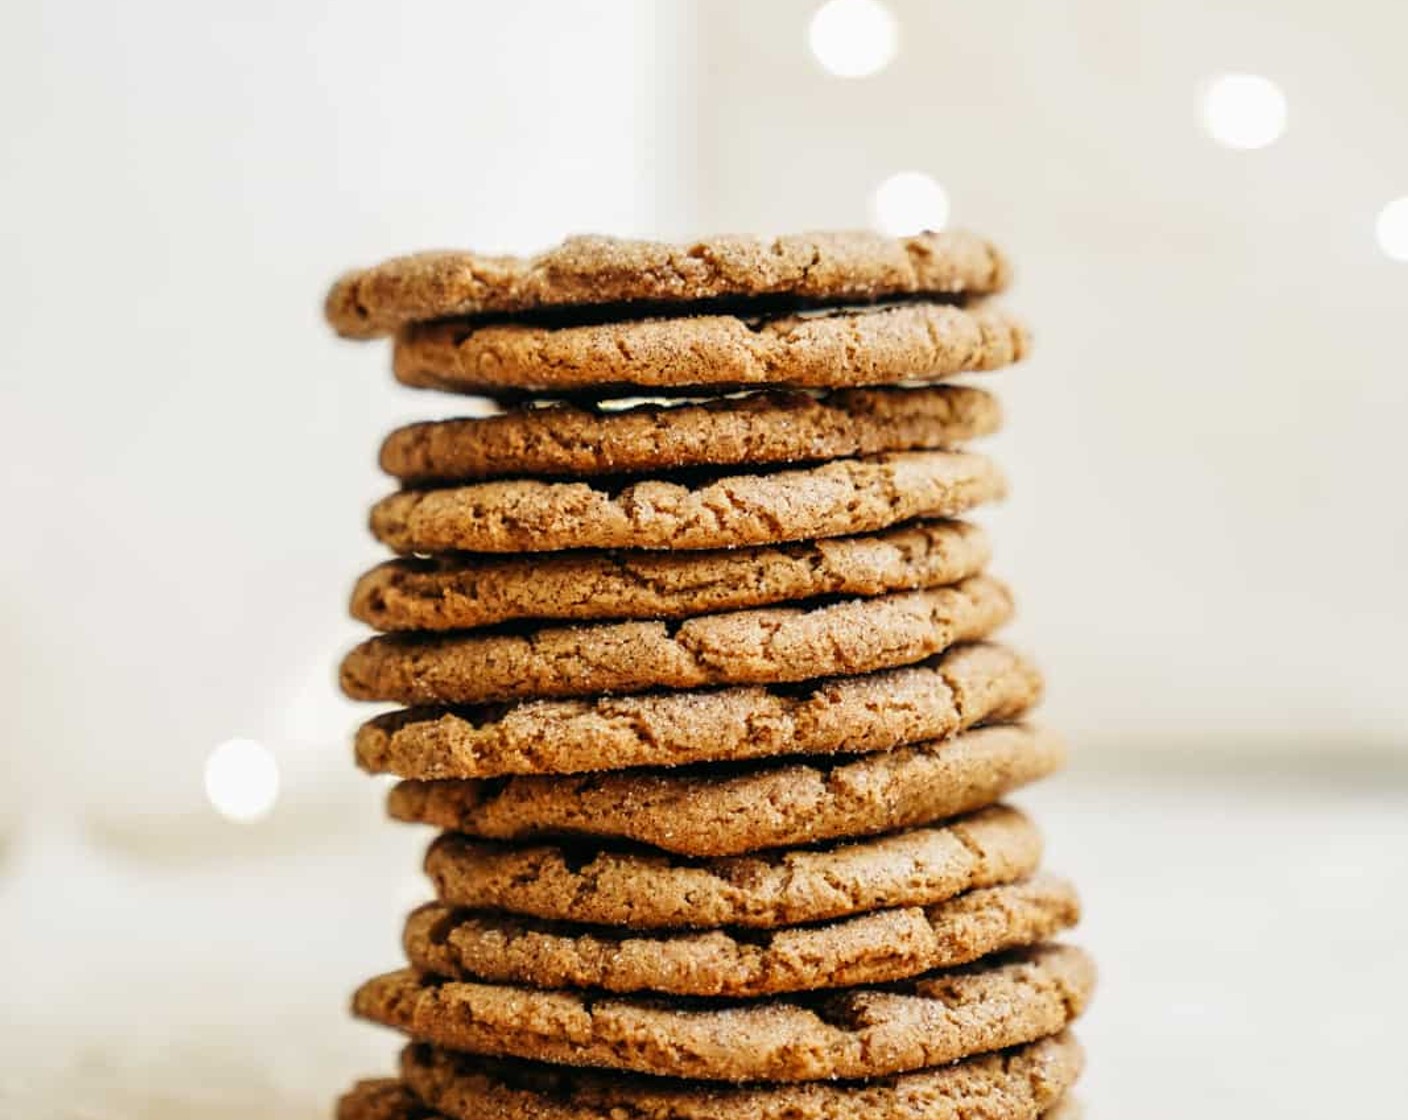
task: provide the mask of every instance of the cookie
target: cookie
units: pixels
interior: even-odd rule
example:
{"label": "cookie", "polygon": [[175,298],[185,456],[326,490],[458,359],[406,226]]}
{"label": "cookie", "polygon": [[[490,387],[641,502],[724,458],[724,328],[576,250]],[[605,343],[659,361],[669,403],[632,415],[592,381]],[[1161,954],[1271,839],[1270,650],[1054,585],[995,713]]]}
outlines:
{"label": "cookie", "polygon": [[419,1044],[405,1048],[401,1060],[402,1079],[361,1082],[340,1100],[336,1120],[480,1120],[857,1120],[1034,1120],[1059,1104],[1081,1072],[1084,1057],[1076,1040],[1065,1032],[1009,1051],[976,1057],[943,1067],[862,1082],[823,1082],[740,1086],[680,1082],[454,1054]]}
{"label": "cookie", "polygon": [[342,661],[340,680],[345,695],[357,700],[461,704],[743,684],[770,684],[868,672],[915,663],[956,643],[986,638],[1012,616],[1012,600],[1006,585],[980,574],[953,586],[812,605],[774,607],[694,617],[680,622],[645,620],[535,628],[522,632],[472,632],[447,635],[395,634],[373,637],[351,650]]}
{"label": "cookie", "polygon": [[359,728],[355,745],[357,761],[367,771],[423,780],[543,773],[574,773],[647,766],[675,766],[709,761],[883,751],[902,744],[942,738],[980,723],[1017,718],[1039,700],[1043,681],[1035,666],[1004,646],[985,643],[957,646],[921,664],[901,669],[792,686],[746,687],[574,700],[534,701],[503,707],[409,709],[376,717]]}
{"label": "cookie", "polygon": [[628,771],[579,776],[399,783],[389,794],[389,812],[397,820],[427,824],[481,839],[524,841],[560,837],[641,843],[678,855],[695,857],[724,856],[874,834],[930,823],[988,806],[1014,789],[1052,773],[1065,762],[1064,744],[1053,732],[1017,725],[1000,725],[967,732],[951,739],[897,748],[830,765],[820,761],[758,767],[752,764],[699,771]]}
{"label": "cookie", "polygon": [[407,920],[402,941],[410,964],[418,970],[444,977],[546,988],[587,988],[619,993],[651,991],[683,996],[743,997],[881,983],[966,964],[993,953],[1043,942],[1077,923],[1080,908],[1073,887],[1058,878],[1040,876],[1008,885],[978,889],[933,906],[878,911],[828,924],[781,929],[761,936],[740,937],[729,929],[656,936],[518,919],[490,912],[461,911],[433,902],[414,911]]}
{"label": "cookie", "polygon": [[520,312],[576,305],[605,305],[609,311],[640,311],[642,305],[689,304],[729,297],[783,296],[806,302],[871,301],[885,296],[919,294],[974,296],[1002,290],[1008,281],[1008,264],[992,243],[962,231],[927,232],[904,239],[861,231],[805,233],[778,237],[718,236],[680,244],[590,236],[572,237],[556,247],[531,258],[485,255],[461,251],[430,251],[395,258],[345,274],[334,283],[324,303],[329,324],[344,337],[365,338],[388,333],[407,323],[454,316]]}
{"label": "cookie", "polygon": [[[893,1099],[890,1093],[857,1090],[855,1103],[814,1100],[808,1086],[775,1089],[765,1099],[755,1091],[747,1096],[743,1113],[728,1110],[735,1100],[742,1104],[746,1094],[724,1088],[681,1101],[669,1101],[657,1091],[647,1106],[640,1095],[630,1098],[634,1107],[625,1110],[618,1104],[594,1107],[586,1103],[569,1103],[583,1096],[577,1087],[566,1088],[565,1095],[550,1099],[499,1091],[503,1082],[492,1082],[485,1063],[464,1056],[454,1059],[464,1074],[464,1083],[449,1090],[449,1106],[460,1110],[450,1115],[431,1111],[401,1080],[383,1079],[360,1081],[339,1100],[335,1120],[594,1120],[620,1120],[624,1117],[650,1117],[659,1120],[689,1120],[700,1116],[715,1120],[746,1114],[747,1120],[814,1120],[853,1120],[858,1115],[886,1120],[1029,1120],[1032,1102],[1018,1093],[1004,1095],[985,1080],[968,1078],[950,1094],[932,1095],[926,1073],[891,1079],[906,1095],[923,1097],[922,1113]],[[1064,1098],[1041,1116],[1042,1120],[1081,1120],[1084,1114],[1077,1102]],[[995,1056],[983,1056],[947,1068],[971,1074],[991,1064]],[[543,1085],[567,1086],[569,1077],[556,1070],[557,1076],[539,1078]],[[626,1100],[620,1078],[612,1078],[618,1091],[609,1098],[616,1102]],[[975,1093],[981,1098],[976,1106],[966,1099]],[[429,1061],[431,1048],[421,1048]]]}
{"label": "cookie", "polygon": [[996,431],[1002,419],[995,397],[975,388],[944,386],[931,388],[849,390],[818,397],[804,393],[768,393],[669,406],[655,403],[617,409],[569,404],[517,409],[492,416],[410,424],[391,433],[381,445],[381,469],[409,485],[433,485],[522,475],[597,476],[686,468],[806,462],[900,451],[950,448]]}
{"label": "cookie", "polygon": [[[424,1105],[404,1082],[392,1078],[361,1079],[339,1098],[334,1115],[336,1120],[445,1120],[443,1115]],[[493,1113],[478,1109],[471,1114],[474,1120]]]}
{"label": "cookie", "polygon": [[1025,357],[1031,342],[1019,320],[995,306],[962,307],[927,301],[796,313],[708,314],[554,326],[526,323],[443,321],[408,325],[397,332],[392,366],[397,380],[414,387],[503,396],[515,394],[558,395],[589,392],[595,396],[733,390],[752,387],[833,388],[938,380],[955,374],[996,370]]}
{"label": "cookie", "polygon": [[369,527],[376,538],[400,553],[553,551],[584,548],[717,549],[874,532],[912,519],[950,517],[1004,496],[1006,483],[993,461],[971,452],[920,451],[831,461],[819,466],[688,479],[651,478],[616,487],[603,480],[563,482],[522,479],[486,482],[443,489],[400,491],[374,505]]}
{"label": "cookie", "polygon": [[1064,946],[1045,946],[1001,955],[960,969],[936,972],[885,986],[713,1006],[422,977],[408,969],[373,978],[354,993],[353,1013],[407,1034],[415,1040],[463,1052],[703,1080],[787,1082],[888,1076],[1028,1043],[1060,1032],[1082,1011],[1094,985],[1093,965],[1081,950]]}
{"label": "cookie", "polygon": [[981,571],[991,555],[986,535],[977,525],[958,521],[921,522],[871,535],[727,551],[567,553],[530,556],[463,555],[393,560],[368,571],[357,583],[350,602],[353,616],[382,631],[470,629],[512,621],[537,620],[585,621],[638,618],[680,618],[826,596],[868,596],[953,583]]}
{"label": "cookie", "polygon": [[697,860],[650,851],[543,845],[512,847],[447,833],[430,845],[424,867],[441,901],[459,907],[502,912],[547,920],[638,929],[696,929],[728,926],[762,929],[830,920],[874,910],[936,904],[968,890],[1012,882],[1034,872],[1041,853],[1041,837],[1029,820],[1015,809],[1000,805],[936,827],[919,828],[867,840],[742,856]]}

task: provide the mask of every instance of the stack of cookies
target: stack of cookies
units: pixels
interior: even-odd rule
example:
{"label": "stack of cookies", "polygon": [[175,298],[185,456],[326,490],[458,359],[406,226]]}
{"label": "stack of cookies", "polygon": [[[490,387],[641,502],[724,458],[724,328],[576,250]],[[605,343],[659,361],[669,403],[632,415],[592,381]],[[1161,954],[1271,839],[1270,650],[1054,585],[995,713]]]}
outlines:
{"label": "stack of cookies", "polygon": [[982,238],[948,231],[895,240],[865,233],[710,239],[686,246],[580,237],[531,260],[449,252],[403,257],[341,278],[328,296],[327,318],[346,337],[394,336],[394,374],[404,384],[487,398],[476,417],[409,425],[385,439],[380,464],[401,486],[372,510],[371,531],[399,556],[362,576],[353,595],[353,614],[381,632],[346,655],[340,677],[349,697],[401,705],[359,729],[356,759],[369,772],[394,775],[390,815],[439,829],[424,863],[438,898],[409,915],[403,935],[408,967],[370,980],[354,996],[355,1013],[409,1036],[397,1079],[360,1082],[340,1102],[340,1120],[840,1120],[1012,1120],[1072,1114],[1068,1094],[1082,1061],[1068,1027],[1089,999],[1094,971],[1081,950],[1053,942],[1079,915],[1072,886],[1039,869],[1041,843],[1032,821],[1000,799],[1062,764],[1061,740],[1027,718],[1042,688],[1036,667],[992,637],[1013,614],[1009,589],[989,572],[985,533],[961,516],[1004,493],[999,468],[965,446],[999,427],[999,406],[985,390],[947,380],[1016,362],[1027,347],[1023,327],[989,300],[1007,281],[1005,260]]}

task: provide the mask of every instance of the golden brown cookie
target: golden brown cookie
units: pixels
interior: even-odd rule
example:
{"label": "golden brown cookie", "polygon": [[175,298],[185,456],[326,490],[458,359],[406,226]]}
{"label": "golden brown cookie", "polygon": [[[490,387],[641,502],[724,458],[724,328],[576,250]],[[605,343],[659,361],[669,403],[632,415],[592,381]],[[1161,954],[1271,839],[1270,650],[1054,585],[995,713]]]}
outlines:
{"label": "golden brown cookie", "polygon": [[998,430],[1002,418],[996,398],[978,389],[956,386],[849,390],[818,396],[797,392],[773,392],[668,406],[652,402],[624,408],[568,404],[516,409],[491,416],[418,423],[396,429],[382,443],[380,462],[383,470],[407,484],[434,485],[524,475],[586,476],[627,474],[684,468],[807,462],[899,451],[951,448]]}
{"label": "golden brown cookie", "polygon": [[343,692],[353,699],[408,703],[477,703],[745,684],[770,684],[870,672],[918,662],[957,643],[986,638],[1012,617],[1010,591],[999,581],[980,574],[952,586],[811,605],[762,608],[696,617],[679,622],[647,620],[533,628],[523,632],[471,632],[446,635],[396,634],[373,637],[354,648],[343,660],[340,676]]}
{"label": "golden brown cookie", "polygon": [[968,1120],[1038,1120],[1048,1109],[1056,1108],[1080,1074],[1084,1057],[1074,1037],[1067,1032],[1005,1052],[974,1057],[944,1067],[862,1082],[823,1082],[736,1086],[614,1074],[451,1053],[420,1044],[405,1048],[401,1061],[402,1080],[361,1081],[338,1103],[337,1120],[594,1120]]}
{"label": "golden brown cookie", "polygon": [[529,701],[505,707],[417,708],[376,717],[362,726],[356,737],[356,759],[365,770],[424,780],[492,777],[509,774],[574,773],[648,766],[676,766],[700,762],[883,751],[908,743],[938,739],[981,723],[1016,719],[1039,700],[1043,681],[1035,666],[1007,647],[984,643],[952,647],[940,656],[906,668],[793,686],[745,687],[574,700]]}
{"label": "golden brown cookie", "polygon": [[353,997],[353,1013],[425,1042],[462,1052],[704,1080],[787,1082],[888,1076],[1016,1046],[1061,1032],[1082,1011],[1095,983],[1091,960],[1078,948],[1052,945],[1006,953],[960,969],[936,972],[885,986],[710,1006],[422,977],[407,969],[368,980]]}
{"label": "golden brown cookie", "polygon": [[993,953],[1038,944],[1073,926],[1079,918],[1078,898],[1070,884],[1049,876],[1039,876],[1011,884],[974,890],[933,906],[878,911],[821,925],[787,928],[744,938],[729,930],[654,935],[520,919],[494,913],[458,910],[433,902],[410,914],[402,937],[408,960],[415,969],[443,977],[545,988],[588,988],[620,993],[651,991],[683,996],[744,997],[881,983],[966,964]]}
{"label": "golden brown cookie", "polygon": [[650,851],[550,845],[507,846],[447,832],[428,849],[424,867],[441,901],[467,909],[491,910],[548,920],[639,929],[696,929],[728,926],[762,929],[830,920],[874,910],[936,904],[968,890],[1012,882],[1034,872],[1041,853],[1041,838],[1029,820],[1014,808],[998,806],[937,826],[920,828],[864,840],[740,856],[698,860]]}
{"label": "golden brown cookie", "polygon": [[[371,1078],[358,1081],[339,1098],[335,1112],[335,1120],[447,1120],[444,1116],[421,1103],[420,1099],[402,1081],[392,1078]],[[471,1115],[473,1120],[478,1120],[494,1113],[477,1108]]]}
{"label": "golden brown cookie", "polygon": [[442,489],[400,491],[374,505],[369,524],[376,538],[401,553],[551,551],[588,548],[717,549],[874,532],[912,519],[953,517],[1005,494],[1004,476],[990,459],[969,452],[919,451],[831,461],[823,465],[680,481],[666,478],[638,480],[619,488],[600,481],[557,482],[527,479],[487,482]]}
{"label": "golden brown cookie", "polygon": [[991,555],[986,535],[977,525],[959,521],[931,521],[899,527],[876,534],[744,549],[695,552],[578,552],[529,556],[467,555],[399,559],[375,567],[356,583],[350,611],[358,619],[384,631],[469,629],[522,620],[586,621],[635,618],[673,619],[827,596],[869,596],[954,583],[982,570]]}
{"label": "golden brown cookie", "polygon": [[[648,1079],[655,1091],[648,1099],[642,1094],[626,1097],[624,1079],[612,1077],[613,1101],[630,1101],[631,1109],[619,1103],[601,1107],[575,1103],[585,1082],[558,1067],[539,1067],[556,1075],[538,1077],[539,1084],[563,1088],[567,1096],[535,1099],[527,1090],[514,1095],[489,1078],[489,1063],[464,1056],[452,1059],[442,1052],[441,1060],[453,1061],[465,1072],[464,1083],[449,1090],[451,1105],[462,1109],[451,1116],[428,1109],[403,1081],[392,1079],[362,1080],[340,1099],[335,1120],[620,1120],[625,1116],[643,1116],[658,1120],[726,1120],[736,1114],[729,1109],[737,1102],[743,1108],[737,1115],[752,1120],[852,1120],[859,1115],[871,1120],[1031,1120],[1033,1100],[1006,1085],[997,1090],[983,1074],[996,1066],[999,1055],[982,1056],[949,1066],[946,1071],[922,1072],[854,1088],[854,1101],[840,1095],[852,1090],[846,1085],[822,1101],[810,1085],[775,1087],[763,1098],[757,1090],[701,1090],[689,1097],[680,1096],[679,1084]],[[1082,1120],[1084,1113],[1078,1102],[1065,1097],[1041,1116],[1041,1120]],[[1013,1052],[1033,1051],[1053,1040],[1045,1040]],[[950,1072],[942,1087],[932,1085],[945,1072]],[[962,1075],[950,1098],[946,1089]],[[596,1077],[594,1089],[608,1083]],[[433,1048],[412,1046],[429,1054]]]}
{"label": "golden brown cookie", "polygon": [[363,338],[388,333],[407,323],[447,317],[525,311],[566,306],[690,304],[727,297],[784,296],[811,302],[871,301],[886,296],[920,294],[970,297],[1002,290],[1008,280],[1008,266],[993,244],[963,231],[928,232],[900,239],[865,231],[805,233],[777,237],[715,236],[682,245],[594,236],[573,237],[534,258],[491,256],[461,251],[431,251],[399,257],[343,275],[331,288],[324,306],[328,322],[345,337]]}
{"label": "golden brown cookie", "polygon": [[932,381],[959,374],[995,370],[1025,357],[1031,343],[1021,322],[996,306],[959,307],[948,303],[926,301],[868,307],[855,306],[797,313],[721,313],[560,325],[507,322],[477,323],[457,320],[412,324],[397,331],[393,367],[397,379],[408,386],[495,395],[591,393],[595,396],[732,390],[768,386],[816,389]]}
{"label": "golden brown cookie", "polygon": [[990,805],[1011,791],[1056,771],[1065,761],[1065,745],[1053,732],[1019,725],[998,725],[969,731],[951,739],[897,748],[832,765],[816,760],[792,764],[721,766],[707,770],[608,772],[594,775],[399,783],[389,794],[391,816],[483,839],[514,841],[567,838],[643,843],[681,856],[726,856],[835,839],[871,835],[938,821]]}

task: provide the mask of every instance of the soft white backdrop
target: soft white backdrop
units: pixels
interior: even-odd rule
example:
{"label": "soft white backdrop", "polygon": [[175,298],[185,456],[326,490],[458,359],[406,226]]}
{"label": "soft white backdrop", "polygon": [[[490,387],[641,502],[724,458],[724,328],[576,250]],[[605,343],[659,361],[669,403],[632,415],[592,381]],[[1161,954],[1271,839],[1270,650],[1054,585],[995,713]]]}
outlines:
{"label": "soft white backdrop", "polygon": [[320,322],[321,293],[337,270],[409,247],[453,242],[524,251],[584,228],[644,233],[680,221],[674,64],[659,48],[673,33],[648,3],[387,6],[367,3],[57,3],[5,5],[0,107],[5,137],[0,417],[8,546],[0,554],[4,618],[0,676],[23,702],[0,706],[0,729],[15,801],[83,801],[104,812],[201,805],[200,763],[215,744],[238,734],[292,746],[340,736],[353,715],[333,695],[331,662],[356,631],[344,620],[347,583],[376,554],[363,529],[367,502],[387,487],[373,465],[377,437],[391,422],[456,406],[392,388],[383,350],[337,345]]}

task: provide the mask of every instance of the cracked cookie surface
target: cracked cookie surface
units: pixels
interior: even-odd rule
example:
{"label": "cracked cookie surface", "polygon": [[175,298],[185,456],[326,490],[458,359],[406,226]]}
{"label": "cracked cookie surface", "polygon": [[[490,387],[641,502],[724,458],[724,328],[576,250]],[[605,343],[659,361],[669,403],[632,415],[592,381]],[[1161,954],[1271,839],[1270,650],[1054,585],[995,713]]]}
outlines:
{"label": "cracked cookie surface", "polygon": [[902,747],[828,765],[816,761],[680,771],[628,771],[576,776],[400,783],[389,792],[389,813],[398,820],[426,824],[479,839],[526,841],[557,838],[635,842],[690,857],[722,856],[878,834],[935,822],[990,805],[1015,789],[1055,772],[1066,760],[1063,740],[1049,731],[1017,724],[972,729],[951,739]]}
{"label": "cracked cookie surface", "polygon": [[1044,942],[1077,923],[1080,905],[1070,884],[1045,874],[1014,883],[973,890],[938,904],[872,912],[826,924],[787,928],[743,938],[728,930],[653,935],[519,919],[490,912],[462,911],[433,902],[415,910],[407,920],[402,941],[411,966],[442,977],[546,988],[587,988],[619,993],[650,991],[683,996],[744,997],[887,982],[942,968],[952,968],[994,953]]}
{"label": "cracked cookie surface", "polygon": [[1079,1113],[1058,1111],[1083,1067],[1083,1052],[1068,1031],[1012,1050],[966,1059],[948,1066],[862,1082],[825,1082],[737,1086],[622,1075],[457,1054],[422,1045],[407,1046],[401,1057],[401,1078],[359,1082],[339,1103],[336,1120],[596,1120],[857,1120],[1059,1120],[1074,1120]]}
{"label": "cracked cookie surface", "polygon": [[996,398],[974,387],[944,386],[930,388],[851,390],[816,396],[804,393],[762,393],[668,406],[653,402],[619,409],[569,404],[514,409],[497,415],[416,423],[394,430],[383,442],[379,458],[382,469],[406,484],[433,485],[521,475],[596,476],[686,468],[807,462],[901,451],[951,448],[996,431],[1002,420]]}
{"label": "cracked cookie surface", "polygon": [[875,307],[848,307],[801,314],[706,314],[560,326],[505,322],[480,324],[452,320],[408,325],[397,332],[392,365],[397,380],[412,387],[494,395],[590,393],[597,396],[734,390],[757,387],[836,388],[935,381],[965,373],[994,371],[1025,357],[1031,345],[1021,321],[994,305],[960,307],[945,303],[913,302]]}
{"label": "cracked cookie surface", "polygon": [[958,521],[920,522],[875,534],[743,549],[693,552],[578,552],[529,556],[467,555],[399,559],[379,565],[359,578],[351,599],[351,615],[382,631],[468,629],[521,620],[585,621],[636,618],[672,619],[827,596],[866,596],[950,584],[982,571],[991,556],[986,534],[975,524]]}
{"label": "cracked cookie surface", "polygon": [[530,628],[523,632],[473,632],[446,634],[388,634],[368,639],[347,653],[339,675],[344,694],[358,700],[465,704],[747,684],[772,684],[870,672],[918,662],[957,643],[985,638],[1012,617],[1011,594],[1002,582],[981,574],[947,587],[808,605],[763,608],[700,616],[677,622],[650,620]]}
{"label": "cracked cookie surface", "polygon": [[378,540],[401,553],[550,551],[591,548],[718,549],[875,532],[913,519],[953,517],[1005,494],[1004,476],[990,459],[971,452],[919,451],[831,461],[821,465],[682,482],[666,478],[637,480],[618,489],[599,481],[556,482],[528,479],[485,482],[441,489],[400,491],[384,498],[372,508],[369,527]]}
{"label": "cracked cookie surface", "polygon": [[1049,945],[1002,954],[959,969],[935,972],[887,985],[718,1005],[681,1003],[642,997],[618,997],[422,977],[407,969],[367,981],[353,997],[354,1013],[421,1041],[463,1052],[703,1080],[784,1082],[883,1077],[1028,1043],[1060,1032],[1081,1013],[1094,985],[1094,969],[1087,955],[1075,947]]}
{"label": "cracked cookie surface", "polygon": [[440,900],[461,908],[494,910],[541,919],[634,929],[771,928],[822,921],[886,908],[933,905],[970,889],[1010,882],[1033,873],[1041,853],[1041,836],[1024,814],[1007,806],[997,806],[936,826],[922,827],[873,838],[739,856],[698,859],[649,850],[544,844],[510,846],[446,832],[429,846],[424,866]]}
{"label": "cracked cookie surface", "polygon": [[751,686],[583,699],[530,701],[503,706],[412,708],[375,717],[357,731],[356,760],[367,771],[423,780],[493,777],[512,774],[559,774],[804,755],[863,754],[945,737],[983,722],[999,722],[1019,717],[1039,700],[1044,682],[1035,666],[1015,651],[995,643],[961,644],[932,659],[905,668],[788,686]]}
{"label": "cracked cookie surface", "polygon": [[809,301],[867,301],[907,293],[970,297],[1004,289],[1010,268],[992,243],[965,231],[947,230],[894,238],[867,231],[814,232],[772,237],[722,235],[678,244],[597,236],[576,236],[534,257],[517,257],[448,250],[410,254],[346,273],[332,285],[323,306],[329,325],[345,337],[374,337],[415,321],[489,313],[514,313],[562,306],[696,303],[726,297],[786,296]]}

